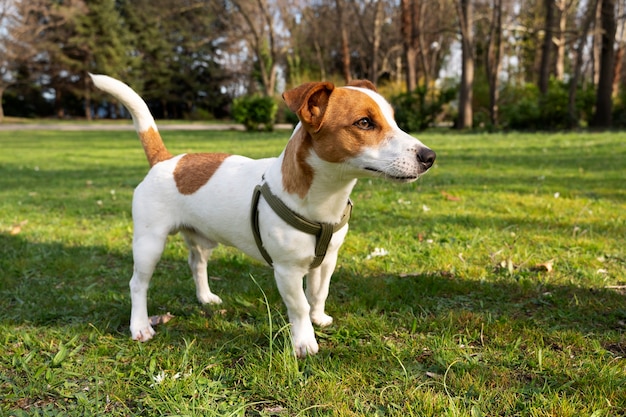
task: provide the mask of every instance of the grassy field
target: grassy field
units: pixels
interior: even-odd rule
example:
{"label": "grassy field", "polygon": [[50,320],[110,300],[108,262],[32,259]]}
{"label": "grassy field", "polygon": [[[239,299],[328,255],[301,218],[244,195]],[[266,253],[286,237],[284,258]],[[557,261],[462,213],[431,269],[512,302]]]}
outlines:
{"label": "grassy field", "polygon": [[[132,192],[148,169],[137,138],[130,132],[0,132],[0,416],[173,415],[198,416],[314,416],[318,415],[477,416],[626,416],[626,133],[609,133],[462,135],[426,133],[419,137],[439,154],[432,172],[413,185],[393,185],[377,180],[361,180],[354,191],[355,212],[333,281],[326,310],[336,319],[331,327],[317,330],[321,353],[299,361],[291,355],[285,311],[268,268],[230,248],[219,248],[209,266],[213,290],[225,300],[219,308],[198,305],[181,238],[172,236],[153,280],[149,302],[150,314],[172,313],[176,318],[157,328],[157,337],[145,345],[130,340],[128,329],[130,306],[128,283],[132,270],[130,209]],[[166,143],[172,152],[221,151],[260,157],[276,155],[288,140],[285,132],[261,135],[226,132],[165,132]]]}

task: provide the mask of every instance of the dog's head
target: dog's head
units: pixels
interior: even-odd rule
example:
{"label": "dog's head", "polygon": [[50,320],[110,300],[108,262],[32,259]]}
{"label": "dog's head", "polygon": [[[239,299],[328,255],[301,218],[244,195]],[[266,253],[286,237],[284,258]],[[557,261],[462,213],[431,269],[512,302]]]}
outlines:
{"label": "dog's head", "polygon": [[336,88],[332,83],[326,82],[307,83],[284,93],[283,98],[289,108],[297,114],[303,128],[311,138],[311,145],[315,153],[321,159],[328,162],[343,163],[354,177],[381,176],[398,182],[410,182],[415,180],[433,165],[436,155],[434,151],[400,129],[395,121],[392,107],[377,91],[371,82],[363,80],[351,82],[348,86]]}

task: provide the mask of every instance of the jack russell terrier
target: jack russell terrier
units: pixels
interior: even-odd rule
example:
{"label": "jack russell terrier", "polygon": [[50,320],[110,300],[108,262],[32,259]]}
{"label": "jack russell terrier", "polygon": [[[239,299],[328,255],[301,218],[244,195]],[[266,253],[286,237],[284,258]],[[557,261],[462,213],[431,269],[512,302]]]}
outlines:
{"label": "jack russell terrier", "polygon": [[[148,341],[155,333],[150,322],[147,309],[147,294],[150,280],[169,235],[180,231],[190,251],[188,261],[195,283],[199,303],[221,304],[221,300],[208,286],[207,261],[213,249],[220,243],[237,247],[250,256],[273,266],[277,287],[287,308],[295,354],[300,357],[319,352],[312,324],[328,327],[334,319],[325,313],[325,304],[339,249],[346,235],[351,208],[349,196],[359,177],[380,177],[403,183],[415,181],[433,165],[436,153],[399,128],[393,118],[392,108],[369,81],[356,81],[339,88],[328,82],[311,82],[285,92],[282,98],[300,120],[280,157],[255,160],[242,156],[220,153],[197,153],[172,156],[165,147],[149,109],[141,97],[126,84],[105,75],[91,75],[96,87],[114,96],[128,109],[151,168],[134,193],[132,208],[134,227],[133,245],[134,268],[130,286],[132,304],[130,328],[133,340]],[[306,275],[306,291],[302,286]]]}

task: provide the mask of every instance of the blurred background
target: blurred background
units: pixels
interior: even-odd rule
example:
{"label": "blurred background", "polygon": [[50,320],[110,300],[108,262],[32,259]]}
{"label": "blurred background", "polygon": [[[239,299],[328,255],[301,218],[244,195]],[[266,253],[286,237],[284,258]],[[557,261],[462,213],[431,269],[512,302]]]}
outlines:
{"label": "blurred background", "polygon": [[[173,0],[0,0],[0,118],[116,118],[125,116],[119,106],[92,90],[87,73],[104,73],[123,80],[141,93],[158,119],[212,120],[233,118],[233,104],[250,97],[269,99],[277,105],[282,91],[307,81],[329,80],[341,85],[359,77],[371,80],[394,105],[400,126],[413,131],[433,126],[448,126],[464,129],[560,129],[593,126],[601,128],[626,126],[624,72],[625,0]],[[295,120],[280,105],[270,117],[278,122]]]}

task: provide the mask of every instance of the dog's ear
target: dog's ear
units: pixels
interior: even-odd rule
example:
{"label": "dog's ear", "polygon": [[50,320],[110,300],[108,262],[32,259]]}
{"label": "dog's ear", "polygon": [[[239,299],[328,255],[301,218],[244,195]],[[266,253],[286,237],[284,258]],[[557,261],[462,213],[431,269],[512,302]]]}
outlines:
{"label": "dog's ear", "polygon": [[365,79],[360,79],[362,80],[353,80],[348,83],[347,86],[358,87],[372,90],[377,93],[377,89],[375,85],[370,81]]}
{"label": "dog's ear", "polygon": [[303,84],[291,90],[284,92],[282,96],[289,109],[296,113],[302,123],[309,125],[316,130],[319,128],[328,104],[329,98],[335,86],[329,82],[312,82]]}

